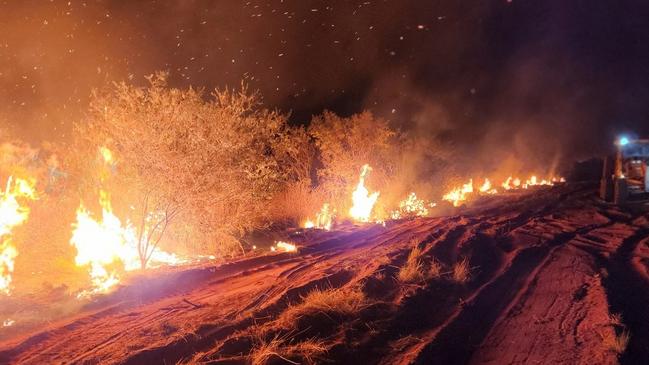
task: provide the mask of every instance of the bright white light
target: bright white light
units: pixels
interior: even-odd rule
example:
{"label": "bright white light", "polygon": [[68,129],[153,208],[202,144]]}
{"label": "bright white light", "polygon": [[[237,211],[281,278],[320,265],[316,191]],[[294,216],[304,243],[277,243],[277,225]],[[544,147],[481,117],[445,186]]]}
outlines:
{"label": "bright white light", "polygon": [[627,137],[620,137],[619,141],[619,145],[624,146],[630,143],[629,139]]}

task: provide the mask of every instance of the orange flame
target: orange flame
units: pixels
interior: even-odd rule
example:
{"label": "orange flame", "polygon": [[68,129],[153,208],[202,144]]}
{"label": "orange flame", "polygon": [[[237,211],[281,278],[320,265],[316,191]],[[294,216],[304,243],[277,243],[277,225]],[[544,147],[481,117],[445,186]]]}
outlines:
{"label": "orange flame", "polygon": [[422,199],[417,198],[415,192],[411,192],[406,199],[402,200],[399,204],[399,209],[392,212],[390,217],[393,219],[397,219],[401,218],[405,216],[426,216],[430,213],[427,207],[433,207],[437,205],[434,203],[425,204],[427,203]]}
{"label": "orange flame", "polygon": [[287,252],[297,252],[297,246],[291,243],[290,243],[283,241],[276,241],[274,246],[270,246],[272,247],[270,248],[272,252],[280,251]]}
{"label": "orange flame", "polygon": [[488,194],[496,194],[498,193],[497,189],[493,188],[491,183],[489,179],[487,178],[485,178],[484,182],[479,189],[480,194],[481,193]]}
{"label": "orange flame", "polygon": [[468,196],[474,191],[473,186],[473,179],[470,179],[469,182],[459,187],[452,190],[443,196],[443,200],[451,202],[456,208],[466,201]]}
{"label": "orange flame", "polygon": [[366,164],[362,166],[362,167],[358,185],[352,194],[352,199],[353,205],[349,212],[350,216],[357,221],[368,222],[370,218],[372,210],[377,200],[380,193],[376,192],[370,194],[366,187],[364,186],[365,178],[371,169],[370,165]]}
{"label": "orange flame", "polygon": [[[443,196],[443,199],[450,202],[456,207],[467,201],[468,198],[475,193],[494,195],[500,192],[494,188],[490,180],[486,178],[481,186],[474,192],[473,179],[470,179],[468,183],[460,187],[455,188]],[[532,176],[523,183],[520,178],[516,178],[509,176],[500,186],[506,191],[520,189],[527,189],[533,186],[551,186],[559,182],[565,182],[566,180],[562,177],[559,178],[555,177],[548,179],[540,179],[535,175]]]}
{"label": "orange flame", "polygon": [[0,239],[2,239],[0,246],[0,292],[9,295],[11,290],[12,275],[14,270],[14,261],[18,254],[16,247],[12,244],[11,233],[13,228],[23,223],[27,220],[29,214],[29,210],[26,206],[19,204],[19,199],[36,199],[34,186],[36,182],[20,179],[13,180],[13,177],[9,177],[7,182],[5,191],[0,193]]}
{"label": "orange flame", "polygon": [[315,228],[327,230],[331,230],[333,222],[335,215],[335,210],[331,211],[329,203],[324,203],[320,211],[316,216],[316,220],[314,223],[311,219],[307,219],[303,226],[303,227],[308,229]]}
{"label": "orange flame", "polygon": [[[91,289],[81,292],[78,297],[85,297],[107,292],[120,282],[120,276],[117,268],[129,271],[139,269],[141,265],[138,248],[138,236],[134,227],[127,221],[125,225],[113,212],[110,196],[108,192],[100,189],[99,196],[99,201],[101,208],[101,219],[95,219],[82,203],[77,210],[76,221],[73,225],[73,230],[70,242],[77,250],[75,261],[76,265],[81,267],[88,266],[92,285]],[[147,263],[151,266],[158,266],[162,264],[174,265],[185,262],[172,254],[156,249]],[[113,163],[114,157],[109,149],[102,147],[99,154],[107,165]],[[102,180],[108,176],[104,171]],[[154,216],[157,212],[153,212],[147,218]]]}

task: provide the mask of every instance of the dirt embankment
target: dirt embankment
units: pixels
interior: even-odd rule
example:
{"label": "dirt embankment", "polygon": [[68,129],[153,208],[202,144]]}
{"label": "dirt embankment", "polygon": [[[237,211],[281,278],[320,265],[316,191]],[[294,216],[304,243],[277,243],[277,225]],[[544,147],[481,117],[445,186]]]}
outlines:
{"label": "dirt embankment", "polygon": [[9,340],[0,345],[0,363],[112,363],[145,364],[205,363],[212,364],[281,363],[474,364],[636,364],[649,359],[649,218],[598,202],[590,186],[564,186],[484,200],[454,216],[410,220],[378,225],[351,227],[332,232],[303,232],[291,237],[300,247],[300,253],[254,257],[221,266],[197,269],[167,275],[133,284],[94,304],[76,318],[48,327],[27,337]]}

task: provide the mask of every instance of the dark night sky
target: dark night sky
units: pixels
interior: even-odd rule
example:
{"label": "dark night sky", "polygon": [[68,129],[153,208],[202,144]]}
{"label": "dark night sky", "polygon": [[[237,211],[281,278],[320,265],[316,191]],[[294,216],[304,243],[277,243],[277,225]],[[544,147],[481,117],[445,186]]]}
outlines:
{"label": "dark night sky", "polygon": [[143,75],[159,70],[171,70],[173,86],[236,87],[242,79],[263,93],[265,105],[291,112],[294,123],[307,122],[311,115],[329,109],[345,115],[368,108],[406,130],[436,137],[479,155],[494,147],[534,155],[560,155],[570,159],[599,153],[608,147],[615,133],[626,130],[649,136],[649,2],[616,0],[410,1],[192,1],[188,0],[150,1],[0,1],[0,121],[32,141],[68,139],[72,122],[82,118],[90,90],[115,79],[143,83]]}

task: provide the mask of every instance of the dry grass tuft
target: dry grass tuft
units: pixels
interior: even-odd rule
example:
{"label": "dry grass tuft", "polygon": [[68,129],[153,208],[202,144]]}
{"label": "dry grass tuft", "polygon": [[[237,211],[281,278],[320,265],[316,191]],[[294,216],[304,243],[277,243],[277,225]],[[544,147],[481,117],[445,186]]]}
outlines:
{"label": "dry grass tuft", "polygon": [[317,289],[312,291],[302,298],[302,302],[296,305],[288,307],[280,316],[278,323],[284,327],[294,325],[296,320],[304,316],[314,315],[318,313],[346,315],[353,315],[357,313],[366,306],[366,297],[359,289],[349,290],[345,290],[341,288],[324,290]]}
{"label": "dry grass tuft", "polygon": [[614,326],[622,326],[622,315],[618,313],[611,313],[609,316],[609,323]]}
{"label": "dry grass tuft", "polygon": [[[261,338],[256,338],[256,344],[253,348],[250,354],[251,365],[262,365],[266,364],[275,357],[277,357],[291,364],[315,364],[317,358],[325,353],[328,349],[324,342],[315,340],[309,340],[292,344],[288,337],[283,337],[275,336],[271,341],[266,341]],[[300,358],[300,362],[292,361],[296,358]]]}
{"label": "dry grass tuft", "polygon": [[452,269],[452,280],[457,283],[467,283],[470,279],[470,272],[469,261],[467,258],[463,258],[463,259],[455,263]]}
{"label": "dry grass tuft", "polygon": [[603,337],[603,342],[606,347],[610,350],[618,354],[618,355],[624,353],[628,345],[630,338],[630,333],[628,330],[624,330],[618,334],[610,334],[613,332],[608,332],[608,334]]}
{"label": "dry grass tuft", "polygon": [[415,246],[410,253],[407,260],[405,264],[398,273],[398,277],[400,281],[408,283],[413,283],[422,281],[426,279],[426,275],[424,271],[423,265],[421,261],[422,251],[419,246]]}
{"label": "dry grass tuft", "polygon": [[433,279],[437,279],[441,277],[442,273],[442,268],[443,268],[441,263],[435,259],[433,259],[429,267],[428,273],[428,277]]}

